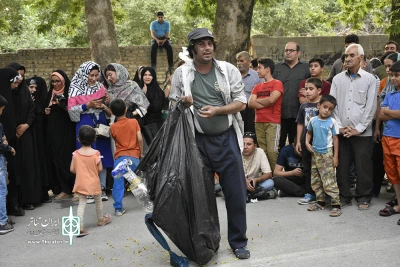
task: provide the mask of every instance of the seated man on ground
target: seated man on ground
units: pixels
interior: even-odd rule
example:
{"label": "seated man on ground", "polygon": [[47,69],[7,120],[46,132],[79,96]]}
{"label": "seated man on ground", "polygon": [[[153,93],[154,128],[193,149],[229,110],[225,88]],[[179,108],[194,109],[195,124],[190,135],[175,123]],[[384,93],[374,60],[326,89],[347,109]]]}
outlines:
{"label": "seated man on ground", "polygon": [[275,166],[273,179],[275,188],[278,190],[278,196],[283,197],[301,197],[305,195],[305,191],[306,179],[303,174],[303,167],[301,155],[296,152],[293,143],[282,148],[279,153],[276,165]]}
{"label": "seated man on ground", "polygon": [[257,147],[257,141],[255,133],[249,132],[245,132],[243,139],[244,144],[243,149],[242,156],[244,167],[248,195],[248,199],[271,199],[276,198],[277,194],[276,190],[274,188],[274,183],[272,179],[272,174],[270,166],[267,157],[262,149]]}

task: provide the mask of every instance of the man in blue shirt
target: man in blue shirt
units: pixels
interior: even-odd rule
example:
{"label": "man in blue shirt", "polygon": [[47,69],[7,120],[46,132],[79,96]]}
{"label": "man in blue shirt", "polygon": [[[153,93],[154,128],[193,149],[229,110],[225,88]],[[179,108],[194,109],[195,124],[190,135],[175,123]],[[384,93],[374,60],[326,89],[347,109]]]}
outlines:
{"label": "man in blue shirt", "polygon": [[150,29],[152,38],[151,47],[151,66],[156,69],[157,53],[157,48],[165,48],[167,52],[168,63],[170,71],[173,67],[173,52],[170,40],[170,23],[164,20],[164,11],[157,11],[157,20],[154,20],[150,25]]}

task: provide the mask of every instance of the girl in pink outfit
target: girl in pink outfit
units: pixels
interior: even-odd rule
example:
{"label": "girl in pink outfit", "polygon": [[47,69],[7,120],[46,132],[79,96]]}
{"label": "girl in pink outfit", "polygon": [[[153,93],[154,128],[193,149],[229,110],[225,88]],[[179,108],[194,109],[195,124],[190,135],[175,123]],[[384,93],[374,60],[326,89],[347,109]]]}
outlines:
{"label": "girl in pink outfit", "polygon": [[73,191],[79,198],[79,204],[77,213],[80,218],[80,233],[79,238],[88,234],[87,230],[84,227],[84,211],[85,209],[87,196],[90,195],[94,197],[98,221],[98,226],[102,226],[111,222],[111,215],[109,214],[103,215],[103,207],[101,197],[101,189],[100,182],[98,175],[103,169],[100,152],[92,148],[91,145],[96,141],[96,133],[94,129],[86,124],[80,127],[78,135],[78,139],[82,146],[81,148],[73,153],[72,161],[70,167],[70,171],[76,175],[75,185]]}

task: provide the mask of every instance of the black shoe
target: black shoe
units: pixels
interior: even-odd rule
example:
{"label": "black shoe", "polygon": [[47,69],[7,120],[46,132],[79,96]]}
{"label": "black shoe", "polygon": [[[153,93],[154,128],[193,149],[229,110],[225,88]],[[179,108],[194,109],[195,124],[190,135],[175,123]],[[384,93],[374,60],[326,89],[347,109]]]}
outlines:
{"label": "black shoe", "polygon": [[235,256],[239,259],[246,259],[250,258],[250,252],[247,247],[241,247],[243,248],[239,248],[234,250]]}
{"label": "black shoe", "polygon": [[42,203],[51,203],[52,201],[52,199],[48,198],[49,199],[42,200]]}
{"label": "black shoe", "polygon": [[35,206],[30,204],[26,204],[21,207],[25,210],[34,210],[35,208]]}
{"label": "black shoe", "polygon": [[25,215],[25,211],[21,208],[19,207],[18,207],[14,208],[15,209],[9,211],[8,214],[9,215],[19,216],[23,216]]}

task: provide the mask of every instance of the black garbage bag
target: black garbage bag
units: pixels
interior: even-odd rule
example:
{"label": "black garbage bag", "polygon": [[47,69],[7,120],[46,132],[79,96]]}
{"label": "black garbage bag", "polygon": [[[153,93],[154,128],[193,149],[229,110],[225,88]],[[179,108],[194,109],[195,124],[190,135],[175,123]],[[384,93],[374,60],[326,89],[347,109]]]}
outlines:
{"label": "black garbage bag", "polygon": [[169,112],[168,118],[153,140],[148,151],[138,166],[135,172],[147,182],[150,197],[154,204],[152,219],[157,226],[162,229],[178,248],[191,260],[202,266],[210,261],[219,248],[220,236],[218,214],[214,191],[213,181],[206,178],[203,163],[187,118],[183,113],[191,111],[183,109],[183,103],[178,103],[177,107]]}

